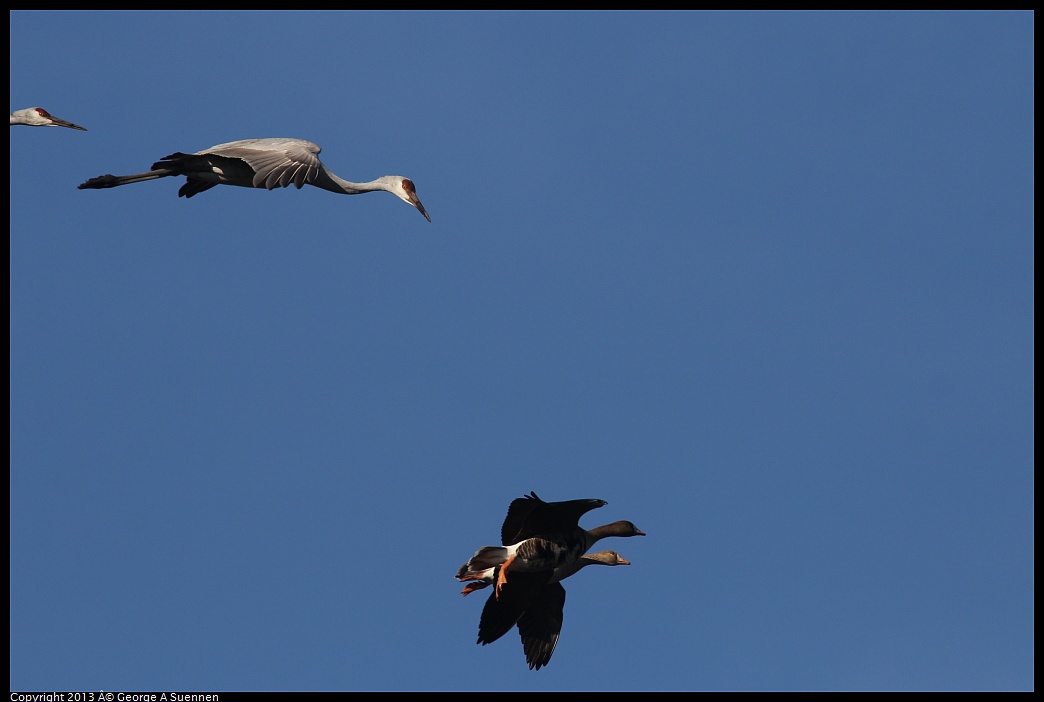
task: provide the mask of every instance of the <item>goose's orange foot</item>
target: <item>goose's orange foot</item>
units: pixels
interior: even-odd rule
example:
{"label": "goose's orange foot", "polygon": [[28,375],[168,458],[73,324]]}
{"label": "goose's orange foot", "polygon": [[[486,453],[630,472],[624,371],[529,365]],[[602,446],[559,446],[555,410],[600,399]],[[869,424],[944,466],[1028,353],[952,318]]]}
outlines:
{"label": "goose's orange foot", "polygon": [[470,593],[488,586],[490,583],[483,581],[476,582],[472,582],[465,586],[461,592],[462,596],[466,596]]}

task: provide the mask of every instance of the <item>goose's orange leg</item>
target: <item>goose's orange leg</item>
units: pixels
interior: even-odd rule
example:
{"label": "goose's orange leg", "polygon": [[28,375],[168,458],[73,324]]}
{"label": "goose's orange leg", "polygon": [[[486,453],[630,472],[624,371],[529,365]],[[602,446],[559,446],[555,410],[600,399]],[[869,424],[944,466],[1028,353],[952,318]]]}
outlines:
{"label": "goose's orange leg", "polygon": [[506,574],[509,567],[515,558],[513,553],[501,566],[496,580],[495,591],[495,595],[498,600],[502,588],[506,581]]}

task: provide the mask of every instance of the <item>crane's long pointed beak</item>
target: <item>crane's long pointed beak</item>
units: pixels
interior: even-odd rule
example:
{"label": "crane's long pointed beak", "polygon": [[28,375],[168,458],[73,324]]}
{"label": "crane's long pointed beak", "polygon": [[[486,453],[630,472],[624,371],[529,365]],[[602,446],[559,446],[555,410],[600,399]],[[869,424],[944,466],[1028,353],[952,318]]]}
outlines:
{"label": "crane's long pointed beak", "polygon": [[52,115],[50,118],[53,126],[59,126],[66,127],[78,130],[87,131],[87,129],[83,127],[73,123],[57,118]]}
{"label": "crane's long pointed beak", "polygon": [[421,203],[419,199],[414,196],[411,200],[411,202],[421,213],[427,220],[427,221],[432,222],[430,217]]}

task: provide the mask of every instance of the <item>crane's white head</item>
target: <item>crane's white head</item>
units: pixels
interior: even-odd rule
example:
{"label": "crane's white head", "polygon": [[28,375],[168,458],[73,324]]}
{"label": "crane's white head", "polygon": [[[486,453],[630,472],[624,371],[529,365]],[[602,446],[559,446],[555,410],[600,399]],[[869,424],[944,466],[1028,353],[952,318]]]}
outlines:
{"label": "crane's white head", "polygon": [[400,176],[384,176],[374,181],[380,184],[382,188],[394,194],[404,201],[418,209],[430,223],[431,219],[417,196],[415,187],[413,183],[410,179]]}
{"label": "crane's white head", "polygon": [[55,117],[42,108],[37,107],[33,107],[10,113],[10,121],[12,125],[19,124],[31,126],[60,126],[78,130],[87,131],[84,127],[75,124]]}

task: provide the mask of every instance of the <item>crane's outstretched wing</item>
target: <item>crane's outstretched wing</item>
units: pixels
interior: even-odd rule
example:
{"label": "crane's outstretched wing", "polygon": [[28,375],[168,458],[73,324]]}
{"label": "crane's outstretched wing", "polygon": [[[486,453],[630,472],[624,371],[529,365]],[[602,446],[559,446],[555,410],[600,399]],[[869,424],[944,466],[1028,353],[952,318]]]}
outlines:
{"label": "crane's outstretched wing", "polygon": [[212,155],[242,160],[254,170],[253,187],[271,189],[278,187],[287,187],[292,183],[299,189],[305,184],[314,181],[323,167],[318,157],[321,147],[310,141],[287,138],[262,138],[236,141],[218,145],[196,153],[200,155]]}

